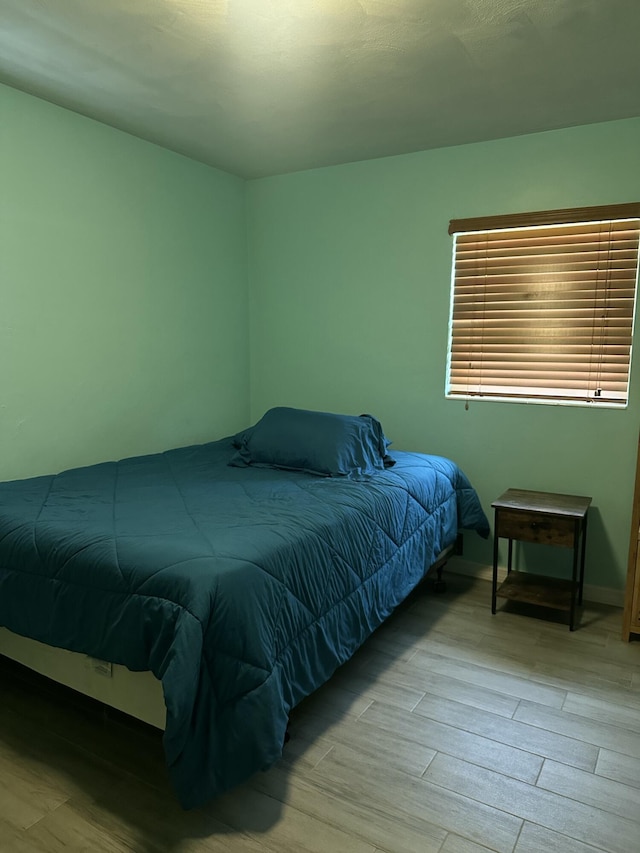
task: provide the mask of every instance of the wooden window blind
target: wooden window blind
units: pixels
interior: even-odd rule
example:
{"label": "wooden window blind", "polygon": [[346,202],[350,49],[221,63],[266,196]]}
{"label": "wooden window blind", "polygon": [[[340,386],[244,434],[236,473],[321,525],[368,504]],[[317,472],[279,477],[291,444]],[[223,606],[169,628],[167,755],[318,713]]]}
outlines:
{"label": "wooden window blind", "polygon": [[627,401],[638,265],[640,203],[573,209],[450,221],[449,233],[455,235],[449,355],[447,369],[447,396],[586,402],[624,407]]}

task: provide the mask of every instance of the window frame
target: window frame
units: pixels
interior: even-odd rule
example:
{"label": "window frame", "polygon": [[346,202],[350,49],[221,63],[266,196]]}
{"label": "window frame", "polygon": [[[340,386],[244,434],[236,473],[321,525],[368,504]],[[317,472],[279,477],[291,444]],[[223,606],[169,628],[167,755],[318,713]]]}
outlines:
{"label": "window frame", "polygon": [[[450,220],[448,232],[453,238],[445,391],[446,399],[531,403],[620,409],[628,407],[638,282],[640,223],[640,202]],[[575,318],[589,308],[594,320],[577,319],[567,334],[546,352],[534,335],[561,315],[558,305],[568,313],[567,301]],[[623,288],[617,287],[618,261],[612,259],[611,248],[620,230],[633,232],[624,249],[633,258],[624,257]],[[553,275],[545,314],[536,308],[542,300],[523,291],[542,287],[543,276]],[[611,371],[611,381],[600,383],[608,388],[604,397],[584,375],[597,366],[599,376],[604,367]],[[512,342],[520,330],[525,329],[524,341],[514,344],[485,344],[484,340],[505,334],[495,330],[500,321]],[[624,327],[614,360],[623,366],[610,367],[612,347],[599,359],[594,353],[597,348],[604,354],[618,325]],[[613,291],[624,312],[620,323],[612,319],[613,311],[595,319],[603,301],[607,312]],[[530,383],[507,382],[509,371],[524,367],[531,375]],[[575,250],[586,241],[590,255],[597,253],[589,268]],[[578,346],[573,342],[580,332],[584,334],[592,327],[591,343]],[[496,381],[482,380],[482,359],[492,360],[488,372]],[[465,258],[460,255],[458,236],[468,237]],[[479,272],[480,250],[476,247],[484,239],[484,272]],[[556,273],[541,269],[551,256],[556,262]],[[477,340],[475,331],[469,333],[480,309],[482,313]],[[631,227],[621,226],[612,229],[609,223],[630,222]],[[477,297],[473,291],[482,278],[482,294]],[[626,379],[624,390],[610,390]],[[589,365],[589,370],[575,368],[578,362]],[[510,275],[503,275],[502,264],[508,264]],[[574,350],[589,350],[578,358]],[[514,243],[512,250],[498,244]],[[570,284],[577,274],[581,284]],[[569,234],[570,240],[559,239],[562,234]],[[603,263],[600,255],[609,251]],[[607,222],[608,232],[601,225]]]}

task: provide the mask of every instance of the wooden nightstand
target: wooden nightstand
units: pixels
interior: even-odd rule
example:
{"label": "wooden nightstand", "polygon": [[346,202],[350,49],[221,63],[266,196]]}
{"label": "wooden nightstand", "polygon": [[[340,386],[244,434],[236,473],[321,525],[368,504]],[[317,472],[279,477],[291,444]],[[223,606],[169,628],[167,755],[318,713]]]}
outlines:
{"label": "wooden nightstand", "polygon": [[[582,604],[586,543],[587,513],[592,498],[515,489],[509,489],[491,505],[495,511],[492,600],[492,613],[496,614],[496,598],[499,597],[569,612],[569,630],[574,631],[576,602]],[[513,540],[570,548],[573,552],[572,575],[570,581],[526,572],[512,571]],[[497,583],[498,565],[498,538],[508,538],[508,553],[507,576],[499,588]]]}

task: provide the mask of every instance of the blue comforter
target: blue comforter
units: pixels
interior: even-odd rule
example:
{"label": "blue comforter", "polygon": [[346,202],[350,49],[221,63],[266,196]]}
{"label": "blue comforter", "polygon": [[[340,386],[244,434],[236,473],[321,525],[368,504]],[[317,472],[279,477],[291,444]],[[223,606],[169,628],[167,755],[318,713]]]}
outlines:
{"label": "blue comforter", "polygon": [[150,670],[162,681],[167,711],[164,745],[171,780],[184,807],[194,807],[276,761],[281,754],[290,709],[330,677],[420,581],[438,553],[454,541],[459,528],[474,528],[486,537],[489,527],[476,495],[463,473],[447,458],[395,452],[396,466],[359,482],[282,471],[232,468],[227,463],[234,451],[230,438],[217,442],[73,470],[56,475],[0,484],[0,624],[19,634],[139,670]]}

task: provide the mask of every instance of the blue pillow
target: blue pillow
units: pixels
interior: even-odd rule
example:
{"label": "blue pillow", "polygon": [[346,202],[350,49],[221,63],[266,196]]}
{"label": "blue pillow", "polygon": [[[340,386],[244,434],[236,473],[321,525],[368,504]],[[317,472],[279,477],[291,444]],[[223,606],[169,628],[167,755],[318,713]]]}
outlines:
{"label": "blue pillow", "polygon": [[323,476],[336,476],[355,477],[372,474],[395,463],[387,453],[388,441],[385,437],[380,422],[370,415],[352,416],[282,407],[269,409],[255,426],[238,435],[239,449],[229,462],[231,466],[241,467],[246,466],[271,467],[302,471]]}
{"label": "blue pillow", "polygon": [[248,428],[232,436],[231,441],[233,447],[238,448],[242,447],[244,439],[249,436],[253,429],[253,427],[248,427]]}

